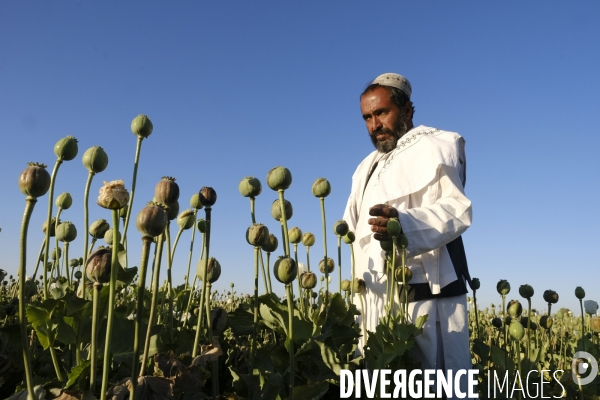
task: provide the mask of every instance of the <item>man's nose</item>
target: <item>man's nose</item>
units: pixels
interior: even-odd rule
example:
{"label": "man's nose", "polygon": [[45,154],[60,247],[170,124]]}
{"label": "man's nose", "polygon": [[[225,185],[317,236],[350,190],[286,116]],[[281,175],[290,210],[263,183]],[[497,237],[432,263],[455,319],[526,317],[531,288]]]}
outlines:
{"label": "man's nose", "polygon": [[371,119],[370,124],[370,128],[371,132],[373,132],[379,130],[383,126],[379,118],[375,116],[374,115]]}

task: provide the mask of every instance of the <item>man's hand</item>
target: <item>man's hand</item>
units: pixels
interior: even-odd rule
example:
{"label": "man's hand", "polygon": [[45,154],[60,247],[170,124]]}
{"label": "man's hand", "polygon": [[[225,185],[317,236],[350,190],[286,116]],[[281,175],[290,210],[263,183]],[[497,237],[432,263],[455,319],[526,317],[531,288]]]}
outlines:
{"label": "man's hand", "polygon": [[390,218],[398,218],[398,211],[394,208],[385,204],[378,204],[370,208],[369,213],[368,214],[376,218],[371,218],[367,221],[371,226],[371,231],[375,232],[374,237],[377,240],[386,240],[391,239],[387,232],[387,224]]}

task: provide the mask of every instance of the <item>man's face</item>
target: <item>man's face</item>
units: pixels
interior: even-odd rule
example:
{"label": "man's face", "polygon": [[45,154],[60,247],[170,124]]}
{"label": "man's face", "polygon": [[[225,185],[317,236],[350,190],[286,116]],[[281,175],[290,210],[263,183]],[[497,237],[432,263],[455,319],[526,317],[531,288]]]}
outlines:
{"label": "man's face", "polygon": [[396,146],[397,142],[407,131],[406,118],[405,114],[390,98],[388,90],[383,87],[378,87],[362,95],[360,102],[362,116],[366,123],[369,134],[373,144],[379,152],[387,153],[393,150]]}

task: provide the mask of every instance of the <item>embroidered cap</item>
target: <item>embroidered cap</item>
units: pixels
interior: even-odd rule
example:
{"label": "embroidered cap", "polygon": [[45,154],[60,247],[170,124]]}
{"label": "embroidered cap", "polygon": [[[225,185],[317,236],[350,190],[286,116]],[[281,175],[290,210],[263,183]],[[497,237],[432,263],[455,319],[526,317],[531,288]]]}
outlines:
{"label": "embroidered cap", "polygon": [[412,91],[411,84],[406,78],[401,75],[394,73],[386,73],[378,76],[371,84],[378,84],[384,86],[388,86],[397,88],[403,91],[408,97],[410,99]]}

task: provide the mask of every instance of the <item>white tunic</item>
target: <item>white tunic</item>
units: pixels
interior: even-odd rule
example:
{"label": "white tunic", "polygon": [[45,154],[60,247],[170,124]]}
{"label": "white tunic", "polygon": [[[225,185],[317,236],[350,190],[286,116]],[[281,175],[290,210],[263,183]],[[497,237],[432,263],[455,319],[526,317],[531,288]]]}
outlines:
{"label": "white tunic", "polygon": [[[456,280],[456,274],[445,245],[463,233],[471,225],[471,201],[465,196],[463,187],[466,179],[466,161],[464,149],[464,139],[456,133],[423,126],[419,126],[406,133],[392,152],[385,154],[374,151],[359,164],[352,178],[352,189],[343,218],[357,237],[354,245],[356,277],[366,281],[365,310],[367,330],[374,331],[381,317],[385,315],[386,277],[384,273],[384,253],[378,241],[374,239],[368,223],[370,207],[383,203],[398,209],[400,225],[408,239],[407,264],[414,275],[410,283],[428,283],[433,294],[440,293],[441,288]],[[445,368],[459,367],[451,359],[449,349],[467,351],[457,361],[461,368],[470,368],[470,354],[468,344],[468,327],[466,321],[466,302],[464,295],[445,299],[421,301],[410,303],[409,312],[413,317],[427,313],[430,317],[419,340],[422,344],[419,357],[426,368],[440,368],[438,355],[439,329],[435,323],[440,322],[444,332],[460,333],[458,340],[460,344],[457,348],[455,343],[444,343]],[[367,183],[367,178],[376,161],[378,164]],[[445,342],[448,335],[443,334],[441,340]],[[355,298],[355,304],[360,305],[359,299]]]}

